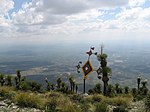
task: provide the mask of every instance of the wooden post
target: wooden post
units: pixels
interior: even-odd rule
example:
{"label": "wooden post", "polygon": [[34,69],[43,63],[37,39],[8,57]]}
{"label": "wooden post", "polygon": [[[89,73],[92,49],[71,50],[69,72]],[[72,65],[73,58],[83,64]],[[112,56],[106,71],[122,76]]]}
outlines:
{"label": "wooden post", "polygon": [[85,78],[83,79],[84,83],[83,86],[84,84],[83,91],[84,95],[85,93]]}

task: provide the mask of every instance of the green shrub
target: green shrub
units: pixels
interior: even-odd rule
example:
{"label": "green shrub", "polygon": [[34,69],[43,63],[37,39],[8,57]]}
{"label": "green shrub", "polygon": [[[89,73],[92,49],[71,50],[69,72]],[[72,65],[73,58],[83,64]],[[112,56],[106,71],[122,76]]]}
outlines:
{"label": "green shrub", "polygon": [[95,112],[108,112],[107,104],[103,103],[97,103],[95,107]]}
{"label": "green shrub", "polygon": [[79,101],[83,100],[83,96],[78,94],[73,94],[75,95],[71,95],[70,98],[72,101],[77,102],[81,102]]}
{"label": "green shrub", "polygon": [[18,105],[22,107],[26,107],[37,108],[41,108],[43,105],[42,99],[37,95],[28,93],[19,93],[15,96],[14,100],[17,104]]}
{"label": "green shrub", "polygon": [[97,102],[101,102],[102,100],[102,99],[101,95],[93,95],[92,100],[93,103]]}
{"label": "green shrub", "polygon": [[128,112],[125,107],[120,106],[115,108],[114,107],[113,112]]}
{"label": "green shrub", "polygon": [[30,90],[31,90],[31,88],[28,82],[27,81],[23,81],[22,83],[21,81],[20,88],[20,89],[25,91]]}

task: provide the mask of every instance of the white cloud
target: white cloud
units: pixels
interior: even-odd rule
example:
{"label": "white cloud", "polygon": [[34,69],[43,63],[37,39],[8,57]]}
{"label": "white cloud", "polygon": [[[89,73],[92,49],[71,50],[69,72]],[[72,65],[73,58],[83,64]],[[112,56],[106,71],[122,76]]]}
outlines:
{"label": "white cloud", "polygon": [[0,16],[7,16],[7,15],[9,11],[10,10],[14,8],[14,4],[13,0],[1,0],[0,3]]}
{"label": "white cloud", "polygon": [[[7,34],[11,34],[13,32],[14,35],[19,35],[23,33],[25,34],[23,35],[29,34],[33,35],[48,34],[57,35],[64,34],[66,35],[84,32],[86,33],[93,32],[97,32],[109,30],[127,30],[129,31],[134,30],[145,29],[150,28],[150,8],[143,8],[142,5],[147,1],[145,0],[90,0],[35,0],[31,3],[26,3],[22,5],[22,9],[21,9],[17,12],[13,12],[11,16],[13,17],[10,21],[3,16],[7,16],[9,11],[14,7],[14,2],[11,0],[2,0],[0,3],[0,21],[1,23],[0,28],[1,32],[0,33],[5,33],[5,31],[10,32]],[[114,16],[114,18],[105,19],[100,18],[106,16],[106,14],[110,16]],[[118,11],[114,10],[116,7],[121,9],[123,9]],[[112,12],[112,11],[116,11],[117,12]]]}
{"label": "white cloud", "polygon": [[132,7],[137,7],[142,5],[147,1],[145,0],[129,0],[129,6]]}

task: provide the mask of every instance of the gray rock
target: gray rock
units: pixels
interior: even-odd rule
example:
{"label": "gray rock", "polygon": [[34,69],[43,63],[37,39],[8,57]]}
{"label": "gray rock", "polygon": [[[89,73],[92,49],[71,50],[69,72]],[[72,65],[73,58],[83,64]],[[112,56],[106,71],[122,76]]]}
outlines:
{"label": "gray rock", "polygon": [[2,101],[1,103],[0,101],[0,106],[6,106],[7,108],[8,104],[7,104]]}

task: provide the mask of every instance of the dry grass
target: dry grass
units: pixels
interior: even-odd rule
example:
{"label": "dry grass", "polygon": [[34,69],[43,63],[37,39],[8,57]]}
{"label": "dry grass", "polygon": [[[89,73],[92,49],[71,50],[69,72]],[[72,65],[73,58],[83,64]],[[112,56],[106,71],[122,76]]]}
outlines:
{"label": "dry grass", "polygon": [[5,86],[1,86],[0,89],[0,96],[4,98],[13,99],[14,95],[15,97],[16,92],[14,88],[12,87]]}
{"label": "dry grass", "polygon": [[20,93],[19,93],[15,96],[14,101],[16,104],[22,107],[27,107],[38,108],[42,108],[44,105],[43,99],[37,95],[33,93],[32,94],[28,92],[22,92]]}

